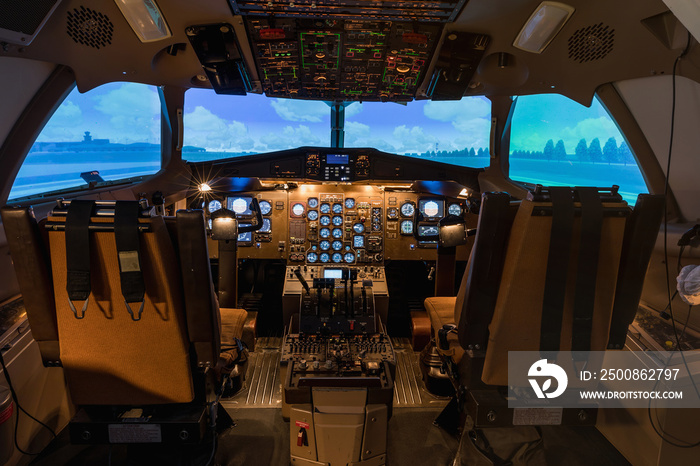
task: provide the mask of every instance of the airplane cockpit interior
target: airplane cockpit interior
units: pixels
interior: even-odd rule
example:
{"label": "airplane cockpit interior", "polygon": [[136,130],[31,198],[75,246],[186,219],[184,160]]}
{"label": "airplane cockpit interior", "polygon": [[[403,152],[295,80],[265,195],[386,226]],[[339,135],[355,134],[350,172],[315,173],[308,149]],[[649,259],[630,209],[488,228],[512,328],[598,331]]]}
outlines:
{"label": "airplane cockpit interior", "polygon": [[0,13],[0,465],[70,465],[116,464],[356,466],[408,465],[493,466],[558,465],[697,465],[700,452],[700,105],[700,3],[681,0],[395,0],[3,0]]}

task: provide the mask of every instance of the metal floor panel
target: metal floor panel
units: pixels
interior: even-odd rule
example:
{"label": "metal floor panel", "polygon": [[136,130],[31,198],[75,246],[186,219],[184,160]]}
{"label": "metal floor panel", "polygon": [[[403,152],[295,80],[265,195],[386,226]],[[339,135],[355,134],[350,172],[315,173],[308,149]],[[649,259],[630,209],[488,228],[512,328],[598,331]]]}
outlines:
{"label": "metal floor panel", "polygon": [[231,398],[221,400],[221,404],[226,408],[281,408],[281,398],[280,363],[282,338],[276,337],[266,337],[257,339],[256,346],[256,351],[249,353],[248,372],[243,388]]}
{"label": "metal floor panel", "polygon": [[422,375],[419,364],[419,353],[414,351],[408,338],[392,338],[392,343],[394,347],[397,362],[396,369],[393,405],[396,408],[408,408],[412,407],[431,408],[441,408],[447,405],[450,399],[449,397],[439,397],[428,392],[422,379]]}

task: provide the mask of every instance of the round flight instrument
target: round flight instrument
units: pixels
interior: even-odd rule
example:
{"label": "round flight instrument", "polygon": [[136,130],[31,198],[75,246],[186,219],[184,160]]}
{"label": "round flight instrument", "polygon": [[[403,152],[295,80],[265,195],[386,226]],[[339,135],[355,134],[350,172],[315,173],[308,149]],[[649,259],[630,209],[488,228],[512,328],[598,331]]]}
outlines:
{"label": "round flight instrument", "polygon": [[341,253],[334,253],[332,257],[333,262],[338,263],[342,262],[343,258]]}
{"label": "round flight instrument", "polygon": [[350,209],[354,208],[355,204],[355,200],[352,198],[346,198],[344,204],[346,209]]}
{"label": "round flight instrument", "polygon": [[411,217],[414,215],[415,209],[414,205],[412,203],[408,202],[404,203],[401,207],[401,215],[405,217]]}
{"label": "round flight instrument", "polygon": [[318,259],[318,254],[314,252],[309,252],[307,255],[307,261],[312,263],[317,261]]}
{"label": "round flight instrument", "polygon": [[319,235],[323,238],[328,238],[330,235],[330,229],[326,228],[322,228],[319,233]]}
{"label": "round flight instrument", "polygon": [[271,231],[271,220],[268,218],[264,218],[263,221],[261,228],[257,231],[260,233],[270,233]]}
{"label": "round flight instrument", "polygon": [[402,221],[400,226],[401,230],[401,234],[408,235],[414,234],[413,233],[413,222],[410,220],[406,220]]}
{"label": "round flight instrument", "polygon": [[342,245],[343,246],[341,241],[335,240],[337,241],[333,241],[332,246],[333,250],[338,251],[339,251],[342,249]]}
{"label": "round flight instrument", "polygon": [[326,215],[324,215],[320,217],[320,224],[324,226],[326,226],[330,225],[331,221],[330,217]]}
{"label": "round flight instrument", "polygon": [[[237,214],[241,214],[248,210],[248,203],[245,199],[241,198],[235,198],[231,204],[231,210]],[[303,214],[303,205],[298,204],[301,208],[301,213],[296,214],[293,207],[293,212],[297,215]]]}
{"label": "round flight instrument", "polygon": [[343,211],[343,205],[339,203],[334,203],[332,209],[334,214],[341,214]]}
{"label": "round flight instrument", "polygon": [[343,234],[341,229],[337,228],[332,230],[332,236],[337,239],[343,238],[342,237]]}
{"label": "round flight instrument", "polygon": [[330,258],[329,254],[327,253],[321,253],[320,256],[320,260],[322,263],[326,263],[329,262]]}
{"label": "round flight instrument", "polygon": [[344,258],[346,263],[350,263],[354,262],[355,258],[355,256],[354,254],[349,252],[344,255]]}
{"label": "round flight instrument", "polygon": [[307,203],[309,208],[314,209],[318,207],[318,199],[316,198],[308,198]]}
{"label": "round flight instrument", "polygon": [[450,204],[448,208],[448,212],[450,215],[454,215],[458,216],[462,214],[462,209],[460,205],[456,203],[452,203],[454,204]]}
{"label": "round flight instrument", "polygon": [[423,208],[424,214],[428,217],[436,217],[439,213],[439,206],[437,202],[433,201],[428,201],[424,204]]}
{"label": "round flight instrument", "polygon": [[[300,203],[297,203],[292,206],[292,213],[296,216],[301,216],[303,215],[305,210],[304,205]],[[236,211],[234,206],[234,211]],[[247,209],[247,205],[246,203],[246,207]]]}
{"label": "round flight instrument", "polygon": [[389,207],[387,210],[387,218],[391,219],[395,219],[398,218],[398,209],[395,207]]}
{"label": "round flight instrument", "polygon": [[333,225],[337,226],[341,226],[343,224],[343,220],[342,216],[334,216],[332,219],[332,221]]}
{"label": "round flight instrument", "polygon": [[314,210],[312,210],[308,212],[307,215],[308,220],[312,221],[316,221],[318,218],[318,211]]}
{"label": "round flight instrument", "polygon": [[353,226],[353,228],[354,232],[359,234],[364,232],[365,229],[364,224],[360,223],[355,223]]}
{"label": "round flight instrument", "polygon": [[326,203],[322,203],[320,206],[320,209],[321,213],[326,214],[330,213],[331,207],[330,209],[330,204]]}
{"label": "round flight instrument", "polygon": [[222,203],[218,200],[213,200],[209,202],[208,207],[210,213],[217,211],[222,208]]}
{"label": "round flight instrument", "polygon": [[329,241],[325,240],[324,240],[320,242],[320,248],[325,251],[329,250],[331,245]]}
{"label": "round flight instrument", "polygon": [[271,205],[268,201],[264,201],[264,200],[259,202],[259,206],[261,214],[264,216],[269,215],[272,209]]}

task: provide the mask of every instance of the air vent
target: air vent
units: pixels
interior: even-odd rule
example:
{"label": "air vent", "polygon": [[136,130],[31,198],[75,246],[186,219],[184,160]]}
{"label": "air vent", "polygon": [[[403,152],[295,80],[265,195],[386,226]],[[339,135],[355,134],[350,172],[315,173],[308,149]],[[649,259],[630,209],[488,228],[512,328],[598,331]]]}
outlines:
{"label": "air vent", "polygon": [[88,8],[83,6],[67,12],[67,34],[77,43],[98,49],[111,44],[114,27],[111,21],[106,15]]}
{"label": "air vent", "polygon": [[569,58],[580,63],[584,63],[601,59],[608,55],[613,49],[614,43],[615,30],[602,23],[579,29],[568,39],[568,46]]}

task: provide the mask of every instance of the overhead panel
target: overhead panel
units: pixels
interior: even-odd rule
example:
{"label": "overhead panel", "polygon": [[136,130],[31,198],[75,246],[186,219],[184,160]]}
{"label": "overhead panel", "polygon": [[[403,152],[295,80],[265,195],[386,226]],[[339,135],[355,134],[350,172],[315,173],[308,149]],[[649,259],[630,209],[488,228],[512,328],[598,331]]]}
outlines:
{"label": "overhead panel", "polygon": [[417,87],[423,80],[442,33],[443,24],[455,18],[467,0],[434,2],[418,1],[378,2],[368,1],[246,1],[230,0],[234,13],[244,17],[246,26],[264,93],[268,96],[335,101],[409,101],[414,98]]}

